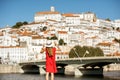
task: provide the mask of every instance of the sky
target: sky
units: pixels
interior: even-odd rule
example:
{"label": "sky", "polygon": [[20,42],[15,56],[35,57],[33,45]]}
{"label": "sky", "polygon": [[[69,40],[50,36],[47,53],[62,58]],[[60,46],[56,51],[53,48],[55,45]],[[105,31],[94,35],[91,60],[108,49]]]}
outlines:
{"label": "sky", "polygon": [[120,19],[120,0],[0,0],[0,28],[2,28],[6,27],[6,25],[12,26],[16,24],[16,22],[22,22],[26,21],[29,22],[33,22],[34,20],[34,16],[36,12],[49,11],[50,11],[50,7],[53,6],[55,7],[55,10],[61,13],[82,13],[90,11],[91,12],[95,13],[98,18],[103,19],[109,18],[109,19],[113,20]]}

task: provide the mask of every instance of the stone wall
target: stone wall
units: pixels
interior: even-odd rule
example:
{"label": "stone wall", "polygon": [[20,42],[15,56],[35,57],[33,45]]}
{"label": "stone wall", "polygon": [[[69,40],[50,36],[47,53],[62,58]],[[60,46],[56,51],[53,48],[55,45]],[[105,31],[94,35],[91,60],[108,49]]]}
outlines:
{"label": "stone wall", "polygon": [[12,65],[0,64],[0,73],[23,73],[24,72],[19,65]]}

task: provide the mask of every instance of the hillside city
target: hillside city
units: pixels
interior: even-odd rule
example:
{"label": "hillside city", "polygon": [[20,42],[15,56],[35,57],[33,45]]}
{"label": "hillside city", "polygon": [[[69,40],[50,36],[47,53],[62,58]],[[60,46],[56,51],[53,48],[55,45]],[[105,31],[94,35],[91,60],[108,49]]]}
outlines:
{"label": "hillside city", "polygon": [[103,50],[104,56],[120,56],[120,20],[116,20],[112,21],[108,19],[101,19],[97,17],[95,13],[91,12],[79,13],[61,13],[55,10],[55,7],[51,6],[50,11],[46,11],[36,12],[34,16],[34,21],[29,23],[25,25],[20,26],[20,28],[13,28],[8,26],[0,29],[0,54],[1,62],[4,64],[15,64],[23,61],[40,60],[44,60],[45,58],[45,53],[40,53],[41,47],[42,49],[43,44],[45,44],[48,38],[56,36],[58,38],[56,41],[57,43],[62,39],[66,45],[59,45],[60,49],[61,50],[58,49],[56,53],[56,59],[62,59],[69,58],[69,52],[75,45],[86,46],[99,47]]}

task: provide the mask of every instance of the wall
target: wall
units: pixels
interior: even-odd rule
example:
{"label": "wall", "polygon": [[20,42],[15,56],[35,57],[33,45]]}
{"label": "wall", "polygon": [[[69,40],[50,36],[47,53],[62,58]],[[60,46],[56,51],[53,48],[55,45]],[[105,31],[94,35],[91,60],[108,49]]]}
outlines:
{"label": "wall", "polygon": [[0,73],[23,73],[24,72],[19,65],[12,65],[0,64]]}

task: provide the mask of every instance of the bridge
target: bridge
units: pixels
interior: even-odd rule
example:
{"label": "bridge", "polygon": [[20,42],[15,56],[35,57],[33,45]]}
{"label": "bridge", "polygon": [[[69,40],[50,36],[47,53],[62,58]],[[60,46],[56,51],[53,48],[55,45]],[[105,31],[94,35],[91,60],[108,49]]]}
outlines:
{"label": "bridge", "polygon": [[[63,69],[66,67],[64,66],[71,65],[77,65],[73,67],[75,67],[75,70],[74,75],[87,75],[91,74],[95,75],[99,75],[101,74],[102,76],[103,71],[103,67],[110,64],[114,63],[118,63],[119,65],[120,61],[120,57],[116,56],[112,56],[108,57],[91,57],[77,58],[60,59],[56,60],[56,62],[57,66],[62,68]],[[23,68],[27,67],[28,69],[28,66],[32,65],[36,66],[35,65],[39,67],[40,68],[39,71],[41,74],[45,74],[45,60],[40,60],[36,61],[23,62],[19,63],[20,67],[21,65],[22,67]]]}

